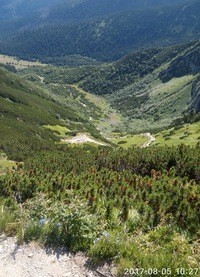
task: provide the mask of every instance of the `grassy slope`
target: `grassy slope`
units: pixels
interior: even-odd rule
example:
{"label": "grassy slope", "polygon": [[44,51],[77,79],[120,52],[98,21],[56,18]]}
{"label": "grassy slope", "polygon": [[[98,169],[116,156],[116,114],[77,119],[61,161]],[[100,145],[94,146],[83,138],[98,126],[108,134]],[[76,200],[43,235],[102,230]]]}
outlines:
{"label": "grassy slope", "polygon": [[182,126],[169,129],[156,134],[155,137],[156,139],[153,145],[165,145],[165,144],[170,146],[173,145],[178,145],[182,143],[183,143],[187,145],[194,145],[199,142],[200,142],[200,122],[196,122],[198,123],[188,124],[186,124]]}
{"label": "grassy slope", "polygon": [[[171,128],[157,133],[152,135],[155,137],[155,141],[150,145],[154,146],[157,145],[162,146],[166,145],[171,146],[175,146],[184,143],[184,144],[193,146],[200,142],[200,122],[198,122],[191,124],[187,124],[180,126]],[[141,147],[148,139],[145,135],[141,134],[137,135],[130,135],[123,137],[117,137],[112,139],[111,141],[126,149],[131,146],[137,146]]]}
{"label": "grassy slope", "polygon": [[134,88],[129,87],[124,89],[117,95],[111,96],[107,96],[110,100],[114,107],[118,108],[126,118],[125,127],[126,125],[126,131],[131,130],[137,131],[150,130],[154,128],[159,128],[168,126],[176,118],[181,116],[182,112],[186,110],[191,100],[191,93],[192,83],[196,77],[191,75],[180,78],[173,79],[168,82],[164,84],[157,79],[153,79],[153,75],[146,77],[146,80],[152,76],[152,83],[145,83],[145,79],[140,80],[140,87],[137,91],[138,86]]}
{"label": "grassy slope", "polygon": [[6,155],[2,153],[0,153],[0,175],[4,174],[4,173],[13,168],[16,166],[16,162],[8,160]]}
{"label": "grassy slope", "polygon": [[70,128],[69,130],[68,128],[64,126],[57,125],[51,126],[53,125],[44,125],[44,127],[51,130],[57,134],[57,135],[62,137],[66,137],[66,134],[70,132]]}
{"label": "grassy slope", "polygon": [[122,137],[116,137],[111,140],[114,143],[126,149],[127,149],[132,146],[134,146],[141,147],[144,143],[148,141],[148,139],[145,135],[139,134],[138,135],[134,135],[134,136],[129,135]]}
{"label": "grassy slope", "polygon": [[[116,111],[116,109],[112,108],[109,102],[104,97],[95,95],[87,92],[82,89],[77,86],[79,85],[73,85],[74,88],[82,94],[84,95],[85,99],[86,99],[92,103],[97,107],[99,108],[100,112],[99,117],[95,120],[94,124],[96,125],[97,129],[101,131],[104,135],[105,136],[109,136],[113,130],[119,126],[122,122],[122,117],[119,112]],[[92,116],[91,119],[93,118]]]}

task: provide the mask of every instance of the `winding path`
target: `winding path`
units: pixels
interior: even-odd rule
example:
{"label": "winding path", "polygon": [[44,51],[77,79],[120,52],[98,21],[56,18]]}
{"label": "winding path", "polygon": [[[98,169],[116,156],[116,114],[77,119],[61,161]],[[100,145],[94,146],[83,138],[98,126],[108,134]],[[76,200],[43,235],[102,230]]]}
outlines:
{"label": "winding path", "polygon": [[40,79],[40,83],[44,83],[44,77],[42,77],[38,75],[36,76]]}
{"label": "winding path", "polygon": [[142,145],[141,148],[145,148],[150,146],[151,143],[155,141],[155,137],[152,136],[150,132],[147,133],[145,133],[141,135],[147,136],[149,140]]}

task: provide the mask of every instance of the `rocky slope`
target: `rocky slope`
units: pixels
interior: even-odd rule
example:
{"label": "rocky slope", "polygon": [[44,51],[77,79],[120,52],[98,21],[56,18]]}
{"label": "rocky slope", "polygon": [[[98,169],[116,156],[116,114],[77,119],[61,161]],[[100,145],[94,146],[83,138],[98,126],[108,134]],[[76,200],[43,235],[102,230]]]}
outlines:
{"label": "rocky slope", "polygon": [[188,49],[186,49],[185,53],[182,53],[171,62],[169,67],[165,70],[161,72],[159,76],[163,82],[169,81],[170,80],[175,77],[181,77],[185,75],[196,73],[200,72],[200,42],[197,42],[197,44]]}
{"label": "rocky slope", "polygon": [[192,92],[192,100],[191,107],[196,113],[200,112],[200,76],[193,85]]}

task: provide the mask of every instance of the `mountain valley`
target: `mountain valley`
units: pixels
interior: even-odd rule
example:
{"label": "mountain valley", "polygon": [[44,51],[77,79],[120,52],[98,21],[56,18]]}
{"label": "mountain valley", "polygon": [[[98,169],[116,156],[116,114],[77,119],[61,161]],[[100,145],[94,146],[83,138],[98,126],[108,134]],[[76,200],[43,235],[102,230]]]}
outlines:
{"label": "mountain valley", "polygon": [[[135,52],[124,57],[116,62],[108,64],[85,66],[75,68],[47,66],[45,67],[33,67],[22,70],[19,73],[30,80],[35,78],[37,81],[37,76],[43,76],[45,84],[58,83],[61,85],[72,85],[76,84],[76,88],[86,93],[92,94],[102,98],[111,106],[114,112],[113,116],[117,120],[114,128],[120,132],[142,132],[161,128],[165,128],[181,117],[183,113],[198,107],[198,91],[199,61],[198,57],[200,49],[198,42],[187,44],[182,44],[177,46],[157,48]],[[98,126],[103,133],[107,133],[106,136],[110,136],[110,128],[108,125],[107,130],[100,126],[105,126],[105,121]],[[183,65],[187,61],[188,69]],[[179,76],[176,75],[178,71]]]}
{"label": "mountain valley", "polygon": [[140,276],[200,276],[200,243],[199,239],[200,221],[200,43],[200,2],[196,0],[54,0],[48,1],[0,0],[0,194],[0,263],[5,277],[18,276],[31,277],[42,276],[105,276],[109,277]]}

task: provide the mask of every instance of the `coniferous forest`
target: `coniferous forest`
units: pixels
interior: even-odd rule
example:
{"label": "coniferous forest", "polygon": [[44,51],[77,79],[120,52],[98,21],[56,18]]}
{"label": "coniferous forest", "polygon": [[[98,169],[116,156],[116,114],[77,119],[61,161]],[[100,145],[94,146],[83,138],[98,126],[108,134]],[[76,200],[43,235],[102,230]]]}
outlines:
{"label": "coniferous forest", "polygon": [[19,240],[27,242],[35,240],[43,244],[52,246],[65,245],[72,251],[86,251],[94,263],[101,261],[111,261],[117,264],[118,276],[125,276],[125,271],[132,268],[147,268],[155,271],[148,276],[168,276],[157,272],[165,271],[171,276],[182,276],[178,272],[180,268],[186,268],[196,275],[199,261],[200,189],[199,183],[200,179],[200,146],[190,147],[183,144],[177,147],[152,147],[147,149],[133,148],[126,150],[120,148],[110,149],[106,147],[94,147],[86,145],[82,148],[63,145],[56,146],[50,150],[39,150],[32,153],[24,153],[24,162],[17,164],[15,169],[0,177],[0,191],[2,212],[0,222],[0,231],[10,235],[17,235]]}

